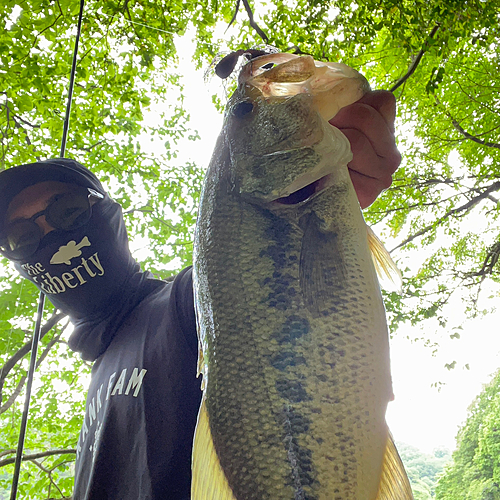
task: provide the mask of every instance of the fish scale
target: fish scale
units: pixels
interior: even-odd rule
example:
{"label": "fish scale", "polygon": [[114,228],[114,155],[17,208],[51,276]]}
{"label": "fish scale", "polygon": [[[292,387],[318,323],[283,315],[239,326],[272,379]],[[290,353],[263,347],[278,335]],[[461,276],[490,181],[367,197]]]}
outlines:
{"label": "fish scale", "polygon": [[[284,232],[282,223],[278,237],[270,241],[274,215],[267,213],[269,224],[267,231],[262,231],[262,221],[267,219],[264,211],[234,203],[233,207],[221,211],[219,224],[215,215],[212,224],[222,232],[212,233],[211,241],[216,243],[211,256],[222,260],[211,264],[216,268],[224,270],[213,293],[213,302],[227,306],[213,317],[218,326],[216,337],[209,342],[208,351],[217,357],[216,368],[209,367],[208,381],[213,377],[217,382],[213,392],[209,383],[206,396],[208,412],[214,415],[212,429],[216,449],[221,449],[221,464],[238,499],[302,499],[331,498],[317,493],[332,481],[322,477],[330,474],[332,457],[318,449],[341,450],[339,482],[326,491],[338,491],[338,499],[357,498],[357,467],[349,459],[356,450],[353,442],[356,432],[353,426],[362,419],[360,404],[356,404],[357,392],[345,394],[352,386],[362,390],[358,373],[352,366],[353,362],[363,364],[363,357],[374,355],[344,339],[366,329],[368,321],[359,316],[354,322],[350,310],[351,297],[357,302],[366,282],[359,274],[361,266],[353,264],[351,287],[352,292],[337,286],[342,297],[335,295],[314,315],[305,307],[300,285],[300,252],[303,234],[297,223]],[[344,322],[332,329],[330,317],[324,315],[330,307]],[[349,408],[346,418],[337,414],[340,401]],[[242,251],[242,242],[254,241],[253,248]],[[366,374],[365,381],[377,378],[373,369]],[[239,463],[244,464],[249,473],[241,477]],[[385,437],[383,433],[378,447],[382,456]],[[279,457],[276,449],[284,448],[286,455]],[[260,473],[266,470],[275,470],[269,477]],[[226,304],[229,296],[234,297],[234,304]],[[266,285],[261,276],[271,276]],[[322,367],[322,373],[314,373],[315,367]],[[219,242],[227,242],[223,253]],[[329,407],[333,407],[334,415],[329,417]],[[332,421],[337,429],[331,433]],[[365,335],[365,346],[371,344]],[[232,457],[226,464],[224,456]],[[262,430],[263,421],[269,426]]]}
{"label": "fish scale", "polygon": [[[368,244],[367,231],[345,163],[337,167],[335,154],[325,159],[325,152],[338,151],[337,134],[315,114],[310,95],[301,95],[270,102],[256,98],[251,89],[240,87],[227,107],[235,110],[240,102],[247,103],[243,111],[229,112],[208,171],[202,195],[195,239],[194,276],[201,351],[200,367],[204,378],[204,400],[198,423],[207,435],[215,452],[204,462],[201,430],[197,430],[194,449],[193,500],[377,500],[388,439],[384,410],[392,396],[387,328],[381,295]],[[316,168],[329,171],[330,185],[303,202],[282,205],[266,201],[266,197],[280,198],[290,181]],[[227,484],[224,495],[210,482],[220,475]],[[273,136],[280,144],[273,150]]]}

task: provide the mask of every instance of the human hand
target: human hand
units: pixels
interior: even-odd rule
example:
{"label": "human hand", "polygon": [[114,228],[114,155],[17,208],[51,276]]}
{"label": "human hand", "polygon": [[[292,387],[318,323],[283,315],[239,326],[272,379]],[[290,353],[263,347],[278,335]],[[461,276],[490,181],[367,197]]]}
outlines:
{"label": "human hand", "polygon": [[365,208],[375,201],[379,194],[390,186],[392,182],[392,175],[397,169],[401,162],[401,156],[395,144],[394,129],[394,124],[396,109],[396,102],[392,93],[381,90],[366,93],[360,100],[340,110],[330,123],[341,130],[350,141],[353,158],[348,165],[349,171],[361,208]]}

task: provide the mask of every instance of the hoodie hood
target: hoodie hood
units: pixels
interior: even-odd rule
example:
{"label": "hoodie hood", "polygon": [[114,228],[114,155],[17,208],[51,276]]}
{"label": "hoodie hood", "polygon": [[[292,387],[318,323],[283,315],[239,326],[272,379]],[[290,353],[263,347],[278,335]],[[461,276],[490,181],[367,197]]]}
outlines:
{"label": "hoodie hood", "polygon": [[94,174],[82,165],[74,160],[67,158],[57,158],[23,165],[0,171],[0,232],[2,232],[5,224],[4,216],[12,199],[24,189],[35,184],[46,181],[57,181],[93,189],[104,195],[105,192],[103,186]]}
{"label": "hoodie hood", "polygon": [[69,315],[75,328],[69,340],[69,348],[80,353],[83,359],[93,361],[104,352],[127,316],[136,305],[161,284],[148,273],[144,273],[129,251],[128,239],[121,206],[108,197],[96,176],[74,160],[58,159],[13,168],[0,174],[0,193],[8,193],[9,202],[2,201],[5,215],[10,200],[26,187],[43,181],[54,180],[92,188],[106,196],[93,205],[90,220],[85,224],[72,231],[52,231],[43,238],[37,252],[24,262],[16,262],[15,265],[20,274],[34,283],[43,292],[56,308]]}

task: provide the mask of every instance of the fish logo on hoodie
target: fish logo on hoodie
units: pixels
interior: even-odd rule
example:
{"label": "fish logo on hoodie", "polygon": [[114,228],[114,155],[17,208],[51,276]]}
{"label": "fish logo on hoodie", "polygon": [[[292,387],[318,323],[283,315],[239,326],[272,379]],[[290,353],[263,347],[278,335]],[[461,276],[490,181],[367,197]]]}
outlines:
{"label": "fish logo on hoodie", "polygon": [[22,267],[34,282],[39,285],[43,292],[50,294],[59,294],[87,283],[92,278],[104,275],[104,268],[99,259],[98,252],[86,257],[82,256],[82,248],[92,246],[88,236],[80,235],[80,238],[73,238],[65,244],[57,247],[57,251],[50,258],[49,265],[60,265],[71,266],[73,259],[80,257],[80,262],[76,261],[71,269],[55,272],[48,268],[41,262],[34,264],[23,264]]}
{"label": "fish logo on hoodie", "polygon": [[78,257],[82,255],[81,248],[83,247],[92,246],[87,236],[86,236],[77,244],[75,240],[69,241],[66,245],[60,246],[58,251],[53,255],[50,261],[50,264],[63,264],[70,265],[73,258]]}

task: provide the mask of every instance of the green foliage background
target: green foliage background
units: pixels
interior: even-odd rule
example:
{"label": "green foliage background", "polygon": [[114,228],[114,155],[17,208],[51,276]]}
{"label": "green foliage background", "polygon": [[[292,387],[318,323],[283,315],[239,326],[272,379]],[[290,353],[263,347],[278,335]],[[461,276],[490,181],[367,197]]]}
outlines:
{"label": "green foliage background", "polygon": [[413,491],[415,500],[430,500],[435,497],[435,491],[438,480],[444,469],[445,465],[449,463],[451,459],[450,451],[442,447],[434,449],[432,455],[424,453],[415,447],[404,443],[397,443],[397,448],[405,466]]}
{"label": "green foliage background", "polygon": [[441,500],[496,500],[500,498],[500,370],[470,406],[468,419],[458,433],[456,450],[453,454],[453,461],[446,469],[445,475],[440,478],[436,491],[436,499]]}
{"label": "green foliage background", "polygon": [[[498,192],[500,188],[499,43],[500,7],[497,0],[357,0],[293,0],[250,3],[267,41],[279,49],[312,54],[316,59],[340,60],[364,72],[374,88],[397,88],[399,140],[406,157],[391,187],[364,215],[401,247],[394,253],[404,272],[403,293],[386,295],[392,330],[405,321],[415,324],[435,316],[443,327],[447,323],[446,304],[457,294],[469,315],[482,311],[484,296],[498,297],[500,238]],[[124,207],[131,240],[145,238],[151,250],[141,264],[164,278],[191,262],[191,242],[203,166],[178,162],[177,145],[182,138],[197,139],[196,124],[190,123],[178,70],[176,44],[188,28],[194,30],[196,47],[192,58],[198,67],[206,67],[220,52],[264,43],[241,4],[231,34],[219,36],[215,26],[231,22],[237,2],[224,0],[195,1],[169,0],[88,0],[86,4],[67,153],[93,170]],[[0,6],[0,169],[58,155],[79,2],[75,0],[5,0]],[[54,455],[34,458],[23,464],[20,498],[66,498],[72,494],[72,463],[84,402],[84,384],[90,368],[67,349],[63,320],[44,336],[26,446],[27,454],[64,450]],[[0,357],[2,392],[0,411],[0,491],[9,491],[13,455],[21,416],[23,379],[27,366],[27,355],[16,361],[19,350],[29,340],[37,293],[30,285],[21,281],[5,260],[0,278]],[[164,152],[151,155],[141,144],[149,137],[164,142]],[[21,7],[21,15],[11,22],[14,7]],[[159,117],[156,121],[145,120],[151,110]],[[55,312],[47,308],[47,321]],[[460,161],[449,162],[450,153]]]}

